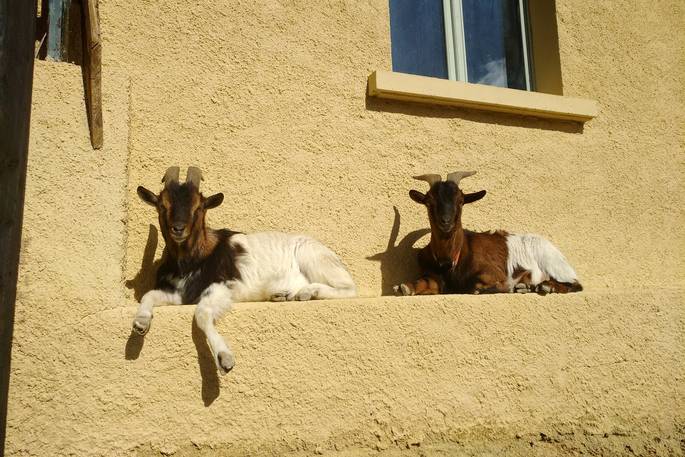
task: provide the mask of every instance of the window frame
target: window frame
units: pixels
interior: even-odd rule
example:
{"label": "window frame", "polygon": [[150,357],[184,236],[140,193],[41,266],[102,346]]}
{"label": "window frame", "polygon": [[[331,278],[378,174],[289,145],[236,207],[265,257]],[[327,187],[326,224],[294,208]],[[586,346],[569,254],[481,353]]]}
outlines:
{"label": "window frame", "polygon": [[[463,18],[464,17],[462,0],[443,0],[443,10],[446,56],[448,75],[447,80],[468,82],[467,52]],[[521,29],[522,48],[526,86],[525,91],[535,91],[531,48],[529,43],[530,35],[528,0],[518,0],[519,21]]]}

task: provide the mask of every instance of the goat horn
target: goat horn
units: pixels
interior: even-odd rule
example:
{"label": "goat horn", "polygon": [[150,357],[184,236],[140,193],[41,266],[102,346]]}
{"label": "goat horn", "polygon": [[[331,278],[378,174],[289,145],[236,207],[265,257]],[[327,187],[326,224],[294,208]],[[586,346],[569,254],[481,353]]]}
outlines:
{"label": "goat horn", "polygon": [[460,180],[466,177],[472,176],[477,172],[473,171],[457,171],[459,172],[454,172],[447,174],[447,176],[446,180],[454,182],[457,185],[459,185]]}
{"label": "goat horn", "polygon": [[178,182],[180,169],[179,167],[169,167],[166,172],[163,178],[162,177],[162,182],[165,183],[165,187],[169,185],[170,183],[174,182]]}
{"label": "goat horn", "polygon": [[186,182],[189,182],[195,185],[198,190],[200,186],[200,181],[203,180],[201,170],[197,167],[192,166],[187,168]]}
{"label": "goat horn", "polygon": [[423,174],[425,175],[413,176],[414,179],[425,181],[428,182],[431,187],[436,183],[441,181],[442,179],[440,175],[436,174]]}

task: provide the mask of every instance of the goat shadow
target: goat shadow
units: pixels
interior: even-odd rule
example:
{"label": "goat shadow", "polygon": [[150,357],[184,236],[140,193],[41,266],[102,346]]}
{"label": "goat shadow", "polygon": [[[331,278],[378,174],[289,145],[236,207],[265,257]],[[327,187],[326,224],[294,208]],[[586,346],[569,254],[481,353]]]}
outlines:
{"label": "goat shadow", "polygon": [[141,267],[134,278],[126,281],[125,286],[129,289],[133,289],[136,301],[140,302],[144,294],[155,287],[156,273],[158,267],[162,260],[161,259],[155,260],[155,255],[159,240],[158,229],[150,223],[149,228],[148,236],[141,263]]}
{"label": "goat shadow", "polygon": [[209,407],[220,394],[220,383],[218,374],[214,359],[206,340],[205,334],[197,325],[195,319],[193,319],[192,326],[192,338],[196,348],[198,356],[198,361],[199,369],[202,380],[202,386],[201,395],[205,407]]}
{"label": "goat shadow", "polygon": [[[206,342],[206,338],[193,319],[192,326],[192,338],[197,351],[199,369],[202,380],[202,390],[201,395],[205,407],[210,406],[220,394],[220,385],[216,367],[210,350]],[[135,299],[139,302],[144,294],[154,288],[157,269],[162,260],[154,260],[159,240],[158,231],[154,225],[150,224],[147,240],[140,269],[134,278],[125,282],[126,288],[133,289]],[[133,360],[138,359],[144,345],[145,337],[131,331],[124,350],[126,360]]]}
{"label": "goat shadow", "polygon": [[[158,244],[158,230],[154,225],[150,224],[146,244],[140,269],[134,278],[126,281],[125,286],[129,289],[133,289],[135,299],[139,302],[144,294],[148,291],[153,289],[155,284],[155,274],[160,262],[154,260],[155,255]],[[144,343],[144,337],[131,330],[125,348],[125,360],[132,360],[138,359],[142,350]]]}
{"label": "goat shadow", "polygon": [[430,229],[421,229],[410,232],[396,245],[397,238],[399,234],[401,217],[397,207],[393,206],[394,214],[394,220],[387,246],[385,251],[365,258],[367,259],[380,262],[382,281],[382,295],[394,295],[393,286],[403,282],[411,281],[415,279],[420,275],[420,271],[418,263],[418,252],[421,250],[412,246],[421,238],[430,232]]}

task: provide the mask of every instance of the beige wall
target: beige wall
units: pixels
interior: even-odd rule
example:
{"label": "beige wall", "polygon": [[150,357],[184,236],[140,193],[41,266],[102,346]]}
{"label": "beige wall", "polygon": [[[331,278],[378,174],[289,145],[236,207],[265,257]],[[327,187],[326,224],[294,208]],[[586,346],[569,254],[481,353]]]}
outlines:
{"label": "beige wall", "polygon": [[[676,452],[683,435],[683,353],[685,265],[683,130],[685,124],[683,58],[685,11],[680,1],[605,2],[556,0],[564,94],[598,100],[601,115],[581,127],[576,124],[366,98],[366,76],[375,69],[391,69],[387,2],[212,2],[102,0],[105,149],[89,149],[79,67],[38,61],[36,66],[24,237],[12,366],[7,449],[11,455],[205,453],[219,448],[237,454],[323,451],[343,455],[364,455],[379,447],[389,456],[417,438],[422,444],[402,452],[453,452],[461,443],[479,453],[510,449],[531,453],[527,439],[560,453],[572,448],[623,450],[626,443],[641,451]],[[192,307],[161,309],[145,342],[128,336],[136,295],[148,286],[154,253],[162,254],[153,210],[136,199],[135,188],[139,183],[156,190],[167,165],[199,165],[205,173],[205,193],[224,191],[226,203],[209,214],[210,224],[242,231],[272,230],[299,231],[314,235],[336,250],[350,267],[365,300],[291,305],[241,305],[219,325],[236,350],[237,368],[219,381],[212,369],[201,336],[191,331]],[[578,271],[587,292],[570,297],[498,297],[377,298],[385,288],[411,275],[411,251],[406,243],[372,261],[366,258],[386,251],[397,208],[400,216],[398,241],[428,224],[423,210],[408,199],[408,188],[424,186],[409,177],[417,172],[445,172],[473,168],[480,172],[463,183],[466,190],[488,189],[488,197],[465,210],[464,225],[476,229],[501,228],[545,234],[559,246]],[[540,443],[540,433],[553,434],[561,443]]]}

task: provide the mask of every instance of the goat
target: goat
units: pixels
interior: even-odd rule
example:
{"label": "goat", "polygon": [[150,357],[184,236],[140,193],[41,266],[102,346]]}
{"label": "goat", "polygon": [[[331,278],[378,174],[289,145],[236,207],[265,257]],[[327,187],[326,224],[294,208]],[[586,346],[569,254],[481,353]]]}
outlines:
{"label": "goat", "polygon": [[409,193],[411,199],[427,207],[431,230],[431,240],[420,252],[418,258],[420,266],[424,273],[422,277],[412,283],[404,283],[394,287],[395,292],[402,295],[456,293],[478,294],[485,293],[536,292],[542,294],[575,292],[583,290],[575,272],[561,252],[550,242],[541,236],[533,234],[512,234],[502,231],[477,233],[462,229],[462,206],[477,201],[485,196],[486,190],[465,194],[459,187],[460,180],[476,172],[454,172],[447,175],[446,182],[437,174],[429,174],[413,177],[429,183],[431,189],[425,194],[413,189]]}
{"label": "goat", "polygon": [[195,167],[188,167],[185,183],[179,183],[179,167],[170,167],[162,180],[164,188],[158,195],[140,185],[136,192],[144,202],[157,208],[160,228],[166,244],[162,262],[157,272],[155,289],[148,292],[143,296],[133,322],[133,330],[142,336],[149,331],[154,307],[166,304],[198,303],[194,316],[198,326],[205,334],[217,368],[222,375],[233,369],[235,361],[232,351],[215,329],[214,322],[236,302],[269,300],[284,301],[354,297],[356,293],[356,287],[350,274],[336,254],[317,240],[306,236],[273,232],[245,234],[225,229],[214,230],[205,225],[205,212],[220,205],[224,198],[222,192],[205,198],[200,192],[201,171]]}

